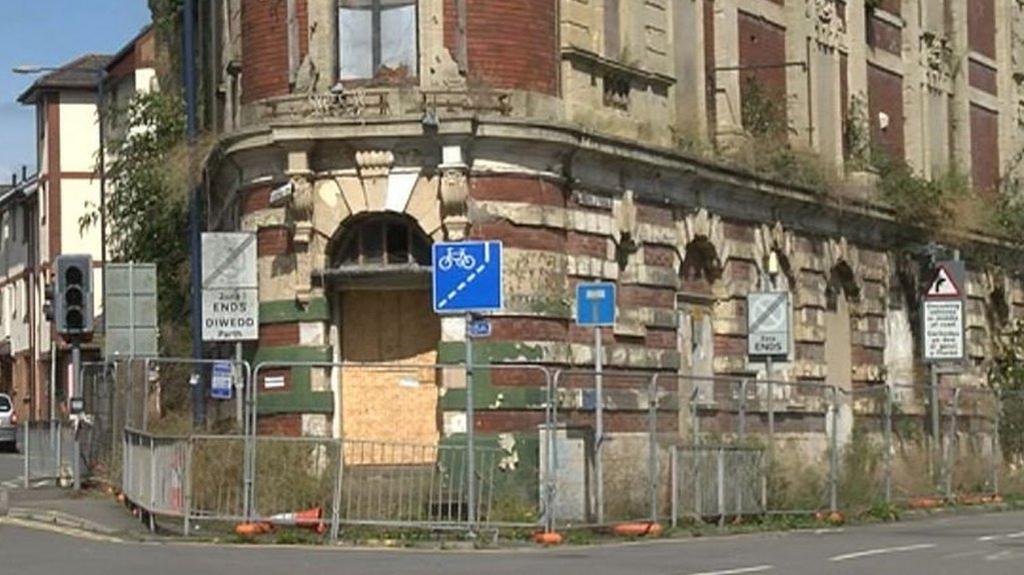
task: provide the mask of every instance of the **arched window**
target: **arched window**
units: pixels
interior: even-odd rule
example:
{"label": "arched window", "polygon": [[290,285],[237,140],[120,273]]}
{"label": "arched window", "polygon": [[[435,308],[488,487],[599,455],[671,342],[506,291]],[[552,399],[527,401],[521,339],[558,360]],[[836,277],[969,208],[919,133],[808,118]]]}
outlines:
{"label": "arched window", "polygon": [[348,224],[337,245],[332,264],[336,267],[344,267],[374,265],[379,266],[427,266],[431,265],[430,240],[413,221],[406,217],[395,214],[373,214],[365,217],[361,217]]}

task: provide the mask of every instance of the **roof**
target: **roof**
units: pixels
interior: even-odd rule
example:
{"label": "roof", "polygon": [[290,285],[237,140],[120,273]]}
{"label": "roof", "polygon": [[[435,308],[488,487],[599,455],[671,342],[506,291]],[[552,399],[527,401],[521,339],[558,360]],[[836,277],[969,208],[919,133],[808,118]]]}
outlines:
{"label": "roof", "polygon": [[[114,73],[122,62],[127,58],[135,58],[137,49],[139,44],[147,40],[153,31],[152,24],[147,24],[128,42],[113,56],[109,58],[105,67],[108,73],[115,75]],[[133,68],[139,64],[138,62],[132,62]],[[150,64],[146,61],[144,64]]]}
{"label": "roof", "polygon": [[33,175],[13,186],[4,185],[0,187],[0,210],[2,210],[11,202],[30,197],[38,190],[38,175]]}
{"label": "roof", "polygon": [[95,90],[100,77],[99,73],[103,71],[112,59],[109,55],[93,54],[86,54],[40,77],[24,92],[19,96],[18,101],[23,104],[33,104],[40,92],[62,90]]}

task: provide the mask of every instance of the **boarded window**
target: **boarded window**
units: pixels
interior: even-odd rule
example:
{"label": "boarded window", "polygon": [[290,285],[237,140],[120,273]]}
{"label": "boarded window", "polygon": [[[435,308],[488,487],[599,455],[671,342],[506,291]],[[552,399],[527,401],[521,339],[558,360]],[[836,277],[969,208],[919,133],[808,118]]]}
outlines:
{"label": "boarded window", "polygon": [[972,104],[970,110],[972,175],[974,187],[976,191],[988,193],[996,190],[998,186],[1000,177],[999,170],[998,115],[994,112]]}
{"label": "boarded window", "polygon": [[372,80],[399,81],[417,76],[418,54],[417,13],[415,0],[339,0],[339,79],[344,80]]}

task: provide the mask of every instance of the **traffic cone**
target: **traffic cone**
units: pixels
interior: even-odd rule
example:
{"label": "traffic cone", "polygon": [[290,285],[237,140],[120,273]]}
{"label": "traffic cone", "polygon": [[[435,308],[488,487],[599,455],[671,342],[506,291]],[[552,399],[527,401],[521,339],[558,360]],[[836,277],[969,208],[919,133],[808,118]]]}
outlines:
{"label": "traffic cone", "polygon": [[310,509],[296,512],[278,514],[274,515],[269,518],[271,522],[280,525],[290,525],[310,529],[320,534],[326,532],[326,526],[322,520],[322,508],[318,507]]}

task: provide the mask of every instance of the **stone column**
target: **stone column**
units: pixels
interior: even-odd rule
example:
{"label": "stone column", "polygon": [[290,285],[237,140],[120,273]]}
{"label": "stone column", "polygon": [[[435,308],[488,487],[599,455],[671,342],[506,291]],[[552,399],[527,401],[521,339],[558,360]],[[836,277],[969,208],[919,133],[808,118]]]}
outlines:
{"label": "stone column", "polygon": [[308,15],[309,53],[300,73],[308,76],[302,83],[306,83],[305,88],[312,92],[326,92],[336,82],[338,66],[338,39],[337,2],[333,0],[309,0],[308,5]]}
{"label": "stone column", "polygon": [[927,108],[926,101],[928,97],[927,80],[922,58],[922,23],[919,18],[918,0],[904,0],[902,10],[904,25],[902,36],[902,50],[904,63],[903,96],[905,122],[904,127],[905,155],[908,164],[918,173],[927,174],[930,162],[926,153],[927,147],[924,141]]}
{"label": "stone column", "polygon": [[675,77],[679,79],[689,78],[694,80],[678,82],[675,87],[675,100],[676,124],[685,136],[693,138],[704,139],[708,137],[708,132],[706,93],[707,73],[704,54],[705,44],[703,20],[705,7],[705,0],[696,0],[692,2],[674,2],[670,4],[672,23],[671,29]]}
{"label": "stone column", "polygon": [[[712,72],[716,85],[716,120],[717,134],[713,135],[723,144],[743,133],[741,111],[739,73],[734,71],[724,72]],[[738,13],[736,0],[721,0],[715,3],[715,63],[717,67],[738,67],[739,61]]]}
{"label": "stone column", "polygon": [[969,68],[969,51],[967,21],[967,2],[947,2],[947,21],[950,38],[953,73],[951,79],[952,99],[950,105],[950,151],[953,165],[969,177],[971,173],[970,100],[970,93],[968,72]]}

